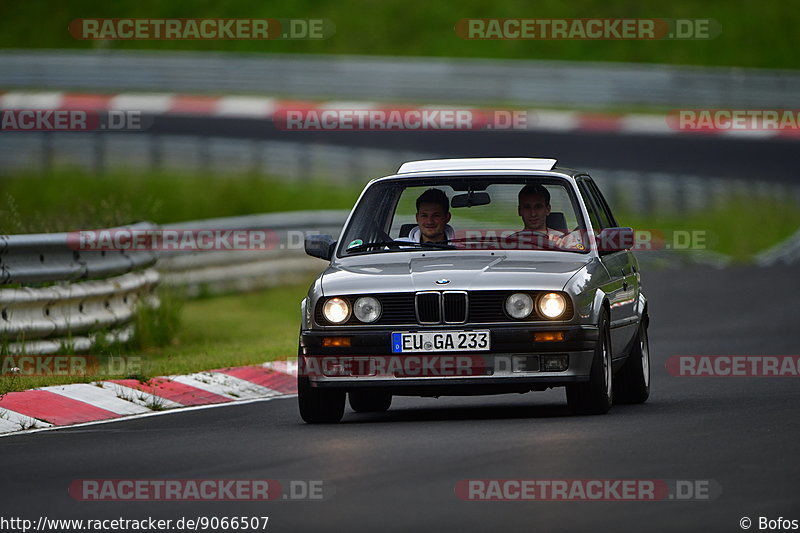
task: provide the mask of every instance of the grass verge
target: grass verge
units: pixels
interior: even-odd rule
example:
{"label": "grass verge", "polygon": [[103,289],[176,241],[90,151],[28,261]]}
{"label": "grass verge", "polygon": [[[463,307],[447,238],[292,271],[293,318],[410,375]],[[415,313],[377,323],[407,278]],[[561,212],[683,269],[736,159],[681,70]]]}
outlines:
{"label": "grass verge", "polygon": [[[4,6],[4,13],[0,20],[0,48],[73,48],[223,51],[264,53],[357,54],[400,56],[430,56],[591,61],[645,62],[700,65],[722,65],[773,68],[797,68],[795,35],[800,13],[795,4],[784,0],[769,0],[733,2],[729,0],[675,0],[657,4],[624,0],[576,0],[566,3],[561,0],[540,0],[534,4],[520,0],[495,0],[490,6],[483,0],[469,0],[416,3],[399,0],[368,2],[361,0],[275,0],[262,4],[241,0],[230,0],[224,3],[204,0],[183,4],[161,0],[123,0],[100,4],[94,0],[73,0],[69,2],[11,2]],[[325,40],[120,40],[91,41],[74,39],[67,30],[71,20],[87,17],[127,18],[132,17],[161,18],[241,17],[254,18],[325,18],[336,25],[336,34]],[[715,19],[721,26],[720,36],[709,40],[463,40],[456,35],[454,27],[460,19],[473,17],[522,18],[638,18]]]}
{"label": "grass verge", "polygon": [[256,213],[311,209],[350,209],[360,193],[362,185],[346,185],[322,181],[294,182],[257,176],[239,176],[231,179],[214,176],[178,176],[167,174],[131,174],[119,172],[100,177],[85,174],[79,171],[61,170],[48,175],[22,174],[0,179],[0,234],[11,234],[70,231],[89,228],[110,227],[142,220],[164,223]]}
{"label": "grass verge", "polygon": [[748,262],[758,253],[779,243],[794,234],[800,226],[800,209],[792,199],[756,199],[736,197],[729,201],[703,211],[692,212],[685,215],[661,214],[650,216],[624,212],[616,215],[618,223],[638,229],[659,231],[671,245],[671,249],[680,249],[687,243],[691,245],[696,244],[699,248],[724,254],[739,262]]}

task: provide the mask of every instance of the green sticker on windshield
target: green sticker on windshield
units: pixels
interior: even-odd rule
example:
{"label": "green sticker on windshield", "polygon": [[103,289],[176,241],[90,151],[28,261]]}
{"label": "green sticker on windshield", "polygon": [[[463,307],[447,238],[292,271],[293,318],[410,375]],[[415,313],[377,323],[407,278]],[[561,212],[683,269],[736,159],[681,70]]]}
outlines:
{"label": "green sticker on windshield", "polygon": [[348,250],[354,247],[359,246],[363,244],[363,241],[360,239],[356,239],[349,243],[349,244],[347,247]]}

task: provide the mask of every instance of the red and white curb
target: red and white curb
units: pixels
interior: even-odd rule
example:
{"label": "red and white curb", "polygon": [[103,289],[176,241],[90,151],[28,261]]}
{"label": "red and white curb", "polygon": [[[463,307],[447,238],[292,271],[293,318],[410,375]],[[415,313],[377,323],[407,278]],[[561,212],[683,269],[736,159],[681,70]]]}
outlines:
{"label": "red and white curb", "polygon": [[6,394],[0,398],[0,435],[23,431],[118,419],[173,409],[251,401],[287,396],[296,394],[297,363],[293,361],[276,361],[254,366],[236,367],[184,375],[157,377],[143,383],[134,379],[126,379],[52,386]]}
{"label": "red and white curb", "polygon": [[[315,101],[295,100],[250,96],[211,96],[165,93],[135,93],[101,94],[58,92],[15,92],[0,93],[0,109],[86,110],[91,111],[127,110],[156,115],[170,114],[175,115],[259,119],[270,120],[276,115],[292,110],[406,109],[413,106],[406,104],[395,105],[373,102]],[[685,134],[733,136],[767,139],[775,136],[800,138],[798,130],[784,129],[761,131],[736,129],[683,132],[669,126],[666,114],[618,114],[538,109],[526,109],[526,129],[559,132],[581,131],[638,134],[671,135]],[[456,109],[452,106],[420,105],[418,109]],[[485,108],[463,108],[475,111],[493,111]]]}

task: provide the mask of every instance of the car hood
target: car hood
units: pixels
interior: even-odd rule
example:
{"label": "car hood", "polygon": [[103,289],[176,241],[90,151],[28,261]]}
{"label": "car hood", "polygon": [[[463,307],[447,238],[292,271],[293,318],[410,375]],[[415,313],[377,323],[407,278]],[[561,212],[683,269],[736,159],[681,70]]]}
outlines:
{"label": "car hood", "polygon": [[[531,257],[531,252],[474,253],[466,252],[449,253],[443,252],[419,253],[388,253],[347,258],[331,266],[323,272],[321,280],[324,295],[359,294],[381,292],[410,292],[429,290],[561,290],[569,279],[592,259],[588,256],[564,252],[536,252],[536,257]],[[436,284],[443,280],[449,280],[444,284]]]}

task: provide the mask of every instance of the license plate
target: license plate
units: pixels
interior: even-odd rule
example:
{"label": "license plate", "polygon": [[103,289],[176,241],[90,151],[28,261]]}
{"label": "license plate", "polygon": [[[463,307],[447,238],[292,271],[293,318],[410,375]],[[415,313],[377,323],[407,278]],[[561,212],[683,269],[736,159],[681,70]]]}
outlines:
{"label": "license plate", "polygon": [[441,352],[486,351],[490,350],[490,333],[487,329],[478,331],[448,331],[426,332],[392,332],[392,353],[433,352]]}

